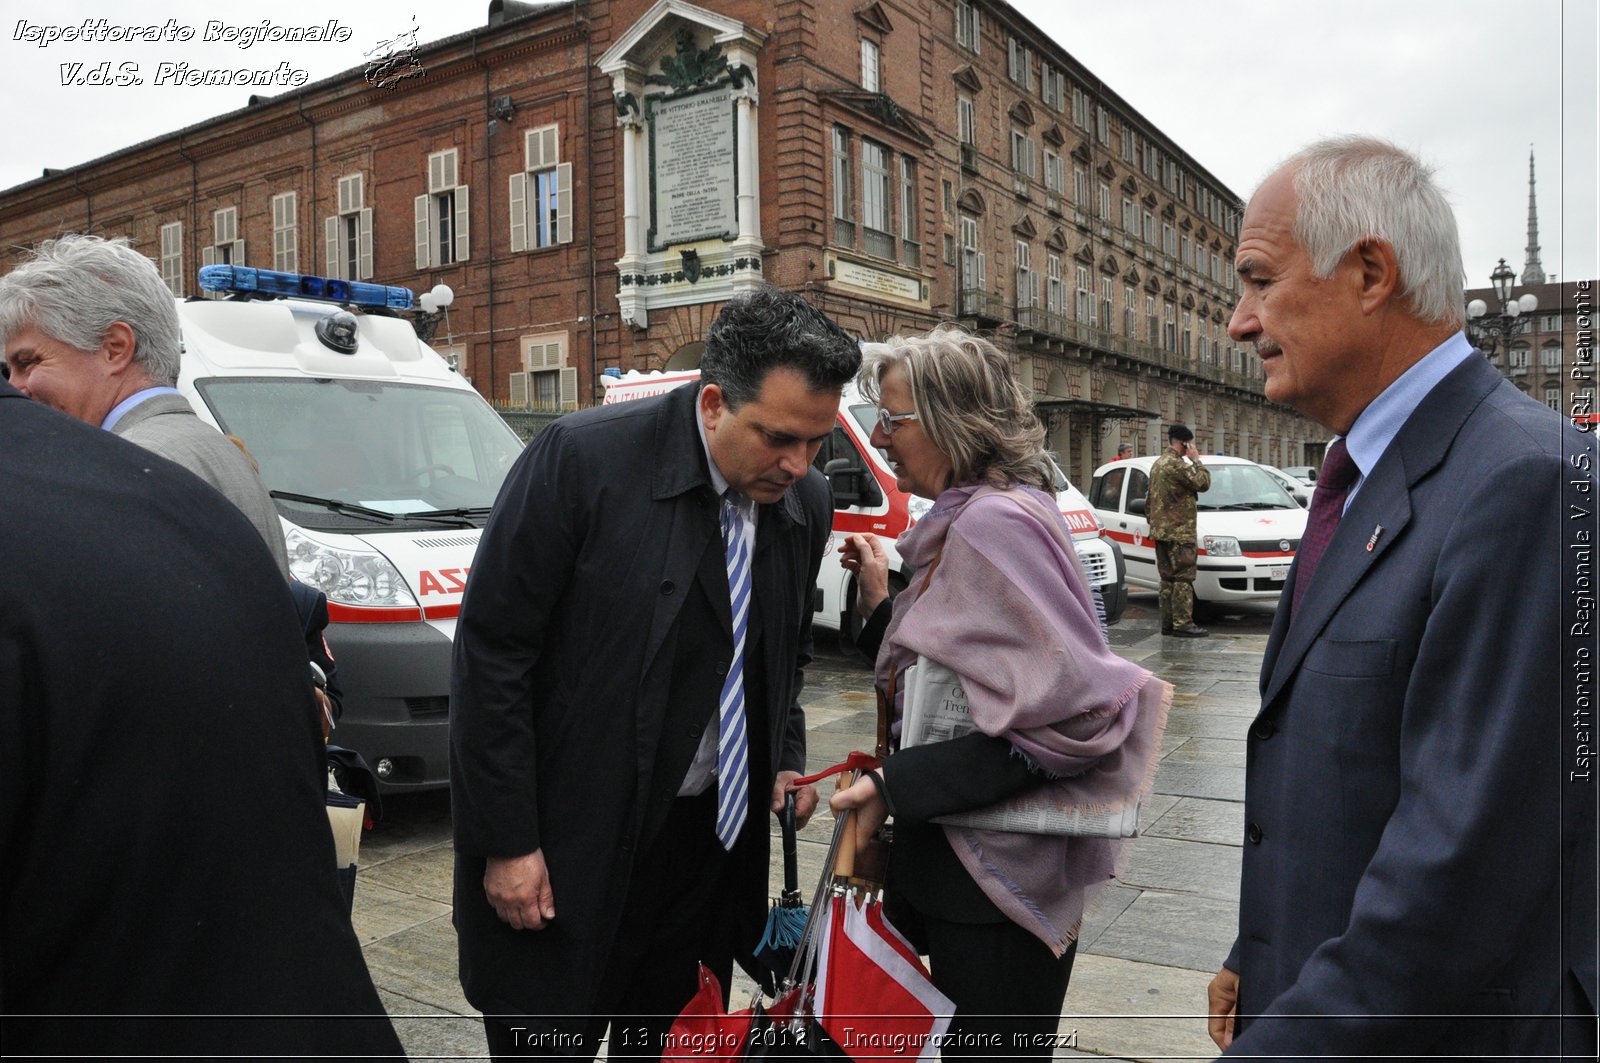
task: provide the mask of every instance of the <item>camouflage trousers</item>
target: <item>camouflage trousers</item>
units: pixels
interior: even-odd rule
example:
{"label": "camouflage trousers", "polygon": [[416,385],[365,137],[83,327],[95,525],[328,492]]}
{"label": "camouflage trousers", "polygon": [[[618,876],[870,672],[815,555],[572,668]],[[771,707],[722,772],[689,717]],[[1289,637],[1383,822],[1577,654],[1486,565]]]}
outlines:
{"label": "camouflage trousers", "polygon": [[1156,540],[1155,555],[1160,582],[1159,601],[1163,630],[1185,627],[1193,623],[1194,593],[1193,585],[1197,572],[1197,548],[1194,542],[1175,542]]}

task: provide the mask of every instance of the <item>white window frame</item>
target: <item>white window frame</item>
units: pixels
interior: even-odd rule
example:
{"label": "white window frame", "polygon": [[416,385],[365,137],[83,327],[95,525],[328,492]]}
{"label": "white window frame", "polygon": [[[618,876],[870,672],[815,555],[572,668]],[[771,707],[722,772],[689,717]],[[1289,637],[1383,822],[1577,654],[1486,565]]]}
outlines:
{"label": "white window frame", "polygon": [[173,222],[164,224],[160,228],[160,264],[162,280],[175,297],[184,297],[185,291],[183,261],[183,222]]}
{"label": "white window frame", "polygon": [[370,280],[373,276],[373,209],[364,204],[364,172],[339,176],[338,182],[337,213],[324,220],[324,237],[327,275],[333,278],[351,280]]}
{"label": "white window frame", "polygon": [[853,221],[853,184],[850,154],[850,132],[843,127],[833,126],[833,212],[836,219]]}
{"label": "white window frame", "polygon": [[[563,332],[521,336],[520,348],[526,392],[526,405],[545,409],[575,409],[578,405],[577,382],[577,369],[566,364],[569,336]],[[544,402],[539,401],[536,392],[543,390],[548,395]],[[513,381],[513,389],[519,382]]]}
{"label": "white window frame", "polygon": [[1019,239],[1015,242],[1016,280],[1015,306],[1019,309],[1032,308],[1037,304],[1038,285],[1037,280],[1031,268],[1031,248],[1027,240]]}
{"label": "white window frame", "polygon": [[1050,253],[1047,257],[1047,276],[1046,303],[1048,311],[1057,315],[1064,313],[1065,291],[1062,275],[1062,260],[1058,254]]}
{"label": "white window frame", "polygon": [[286,272],[299,272],[298,247],[297,192],[289,191],[272,196],[273,237],[273,269]]}
{"label": "white window frame", "polygon": [[1095,306],[1093,298],[1092,281],[1088,267],[1079,265],[1076,270],[1075,309],[1076,318],[1079,322],[1091,325],[1095,324]]}
{"label": "white window frame", "polygon": [[902,155],[899,159],[900,193],[900,234],[902,239],[912,244],[920,244],[917,220],[917,167],[916,160],[910,156]]}
{"label": "white window frame", "polygon": [[976,130],[975,107],[972,99],[965,95],[959,95],[957,100],[958,118],[958,136],[961,143],[970,146],[975,147]]}
{"label": "white window frame", "polygon": [[861,49],[861,86],[869,92],[881,93],[881,50],[877,42],[864,37],[860,41]]}
{"label": "white window frame", "polygon": [[963,213],[959,218],[960,234],[961,285],[963,290],[986,290],[985,256],[978,248],[980,242],[977,218]]}
{"label": "white window frame", "polygon": [[1021,130],[1014,127],[1011,131],[1011,152],[1013,173],[1031,180],[1035,176],[1034,153],[1034,142]]}
{"label": "white window frame", "polygon": [[470,189],[459,180],[460,155],[458,149],[451,148],[428,154],[426,163],[427,193],[414,199],[416,268],[420,270],[450,266],[468,261],[470,257]]}
{"label": "white window frame", "polygon": [[886,235],[893,235],[891,187],[889,164],[891,152],[886,146],[863,136],[861,144],[862,223],[864,228]]}
{"label": "white window frame", "polygon": [[202,265],[224,264],[242,266],[246,264],[244,240],[238,238],[238,208],[234,206],[213,211],[213,242],[202,248]]}
{"label": "white window frame", "polygon": [[956,0],[955,5],[956,39],[958,44],[976,54],[981,54],[981,33],[982,21],[981,14],[976,5],[965,0]]}
{"label": "white window frame", "polygon": [[524,168],[509,177],[510,250],[514,253],[543,250],[572,242],[573,189],[572,164],[560,161],[560,127],[558,122],[524,130]]}

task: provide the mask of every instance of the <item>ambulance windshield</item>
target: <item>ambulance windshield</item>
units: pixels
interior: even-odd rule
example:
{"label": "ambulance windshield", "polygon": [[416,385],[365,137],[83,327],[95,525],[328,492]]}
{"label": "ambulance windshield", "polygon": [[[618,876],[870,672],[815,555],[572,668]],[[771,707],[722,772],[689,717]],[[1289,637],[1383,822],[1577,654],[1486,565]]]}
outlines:
{"label": "ambulance windshield", "polygon": [[523,445],[519,438],[474,391],[382,381],[265,377],[214,377],[196,381],[196,387],[224,431],[241,439],[257,462],[264,482],[272,491],[353,504],[341,509],[279,498],[278,505],[294,524],[343,532],[371,526],[375,515],[362,515],[356,507],[396,515],[441,511],[472,511],[479,526]]}

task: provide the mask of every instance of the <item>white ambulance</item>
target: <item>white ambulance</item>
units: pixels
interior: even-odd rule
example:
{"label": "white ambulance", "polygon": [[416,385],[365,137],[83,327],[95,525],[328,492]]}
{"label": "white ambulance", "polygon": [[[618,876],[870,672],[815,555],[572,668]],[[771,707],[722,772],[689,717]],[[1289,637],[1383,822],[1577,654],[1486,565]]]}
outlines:
{"label": "white ambulance", "polygon": [[178,301],[184,348],[178,387],[201,417],[246,443],[280,511],[293,576],[327,594],[330,620],[326,636],[339,667],[344,709],[334,740],[363,754],[390,790],[438,787],[447,782],[447,716],[452,638],[467,577],[485,519],[523,443],[473,388],[417,336],[410,321],[392,314],[412,306],[408,289],[222,265],[201,269],[201,288],[224,297]]}
{"label": "white ambulance", "polygon": [[[877,411],[850,382],[843,391],[836,426],[813,462],[828,477],[834,493],[833,545],[844,534],[871,531],[883,540],[890,559],[892,592],[907,586],[912,575],[893,545],[933,503],[900,491],[886,457],[869,442]],[[1119,620],[1126,597],[1119,560],[1112,545],[1100,537],[1101,527],[1086,498],[1060,474],[1057,486],[1057,503],[1067,523],[1086,575],[1105,605],[1109,624]],[[814,625],[854,637],[861,623],[854,610],[856,591],[854,576],[841,566],[837,552],[830,547],[820,570]],[[609,375],[603,378],[606,404],[649,397],[698,380],[699,370]]]}

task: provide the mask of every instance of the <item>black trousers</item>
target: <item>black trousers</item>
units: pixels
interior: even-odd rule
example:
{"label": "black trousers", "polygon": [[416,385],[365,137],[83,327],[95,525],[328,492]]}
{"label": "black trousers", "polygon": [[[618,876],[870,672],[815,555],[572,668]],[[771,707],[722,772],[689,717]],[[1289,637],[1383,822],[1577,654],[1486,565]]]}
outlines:
{"label": "black trousers", "polygon": [[[1052,1056],[1063,1003],[1076,954],[1076,941],[1058,959],[1041,941],[1011,921],[973,923],[955,922],[916,912],[916,934],[907,933],[926,948],[933,984],[955,1004],[956,1012],[940,1050],[941,1058],[1047,1059]],[[910,913],[896,912],[891,918],[903,918]]]}
{"label": "black trousers", "polygon": [[725,906],[732,861],[715,836],[716,786],[696,797],[676,799],[663,827],[635,867],[615,947],[606,968],[594,1015],[579,1034],[552,1035],[531,1033],[549,1026],[505,1016],[484,1017],[491,1057],[593,1060],[609,1028],[608,1059],[658,1060],[672,1022],[698,990],[698,965],[702,962],[715,973],[726,991],[732,974],[733,952]]}

